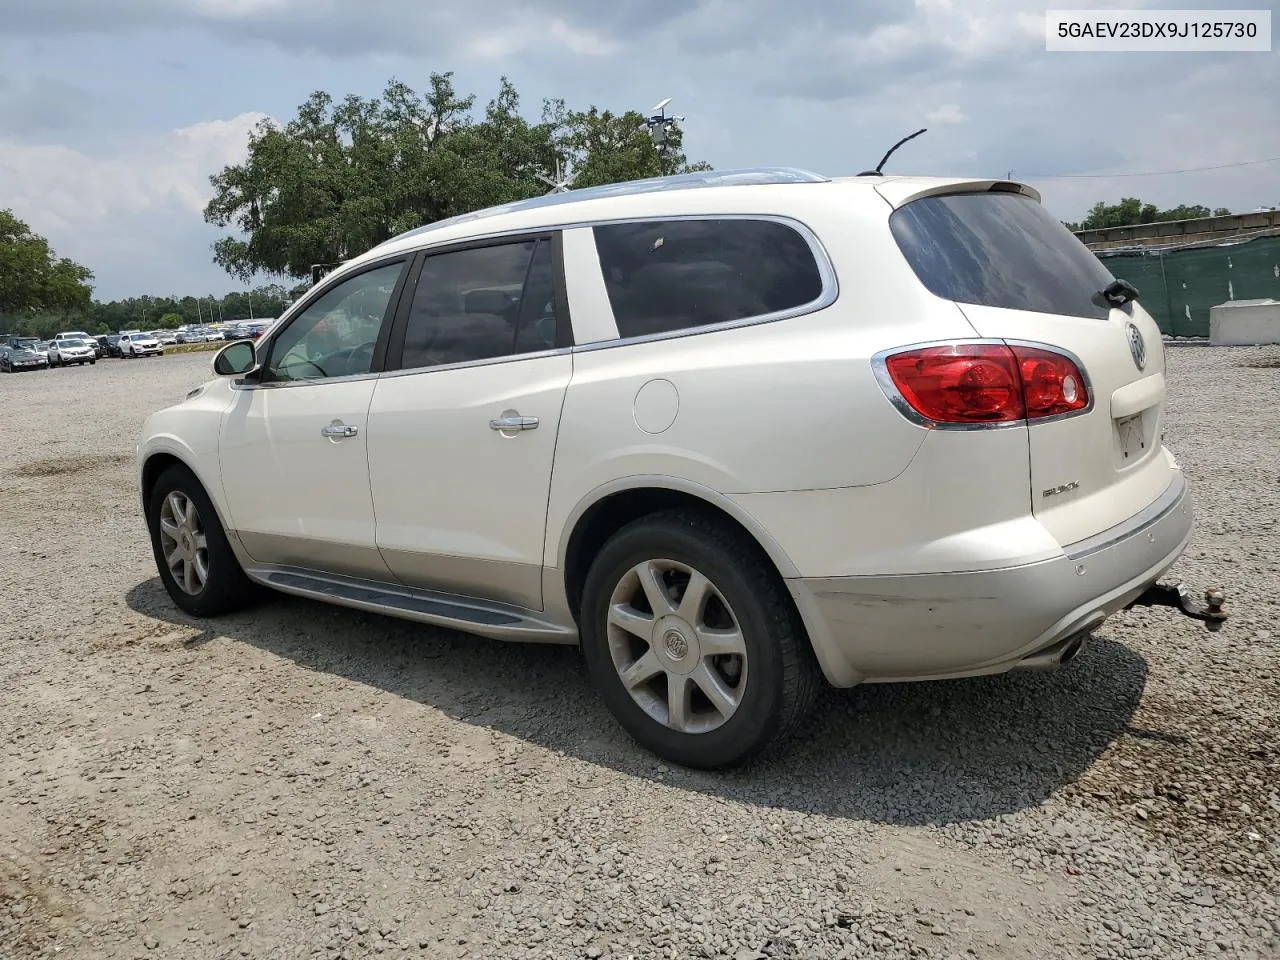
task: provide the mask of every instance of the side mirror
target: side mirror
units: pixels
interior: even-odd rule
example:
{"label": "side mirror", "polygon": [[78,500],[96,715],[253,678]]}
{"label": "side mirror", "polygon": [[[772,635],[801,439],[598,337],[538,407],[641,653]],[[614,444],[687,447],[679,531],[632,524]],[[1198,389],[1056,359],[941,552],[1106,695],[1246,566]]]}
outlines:
{"label": "side mirror", "polygon": [[213,371],[217,376],[239,376],[251,370],[255,363],[255,352],[253,343],[249,341],[235,341],[220,350],[215,356],[212,363]]}

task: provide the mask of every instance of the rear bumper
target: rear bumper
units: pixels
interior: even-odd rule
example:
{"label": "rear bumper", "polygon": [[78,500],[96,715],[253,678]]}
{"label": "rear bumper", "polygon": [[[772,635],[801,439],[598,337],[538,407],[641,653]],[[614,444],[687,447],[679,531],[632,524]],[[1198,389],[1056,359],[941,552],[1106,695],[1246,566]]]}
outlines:
{"label": "rear bumper", "polygon": [[805,578],[788,581],[826,676],[834,686],[846,687],[862,682],[935,679],[1003,672],[1037,660],[1037,654],[1068,646],[1136,598],[1174,564],[1190,539],[1193,521],[1192,499],[1180,470],[1163,495],[1137,515],[1099,535],[1066,548],[1061,556],[1047,561],[992,570],[949,574]]}

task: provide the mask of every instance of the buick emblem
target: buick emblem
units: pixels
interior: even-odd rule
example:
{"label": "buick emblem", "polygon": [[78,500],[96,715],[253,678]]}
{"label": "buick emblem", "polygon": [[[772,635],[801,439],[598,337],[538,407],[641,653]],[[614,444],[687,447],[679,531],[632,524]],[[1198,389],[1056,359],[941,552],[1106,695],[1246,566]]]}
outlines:
{"label": "buick emblem", "polygon": [[689,647],[688,642],[682,634],[674,630],[669,630],[664,637],[664,645],[667,653],[673,660],[678,661],[683,659],[689,653]]}
{"label": "buick emblem", "polygon": [[1146,346],[1144,338],[1140,330],[1132,323],[1127,323],[1127,335],[1129,346],[1134,363],[1139,371],[1144,370],[1146,365]]}

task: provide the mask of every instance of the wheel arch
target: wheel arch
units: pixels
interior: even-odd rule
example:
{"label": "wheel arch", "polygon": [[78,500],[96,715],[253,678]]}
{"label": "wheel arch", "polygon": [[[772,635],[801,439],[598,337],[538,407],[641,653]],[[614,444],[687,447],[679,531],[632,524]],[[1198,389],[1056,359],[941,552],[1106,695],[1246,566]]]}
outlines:
{"label": "wheel arch", "polygon": [[146,451],[141,458],[139,473],[139,489],[144,518],[147,517],[151,495],[160,476],[171,466],[178,465],[190,471],[210,499],[219,522],[234,546],[237,539],[221,501],[221,488],[207,478],[195,463],[196,458],[188,451],[175,448],[167,443]]}
{"label": "wheel arch", "polygon": [[569,515],[557,554],[557,565],[562,573],[566,599],[576,620],[579,613],[583,586],[592,560],[606,541],[626,524],[654,512],[675,507],[693,507],[715,515],[747,534],[763,551],[784,580],[798,577],[799,573],[786,551],[752,516],[726,497],[700,484],[674,477],[653,475],[629,477],[603,485],[584,497]]}

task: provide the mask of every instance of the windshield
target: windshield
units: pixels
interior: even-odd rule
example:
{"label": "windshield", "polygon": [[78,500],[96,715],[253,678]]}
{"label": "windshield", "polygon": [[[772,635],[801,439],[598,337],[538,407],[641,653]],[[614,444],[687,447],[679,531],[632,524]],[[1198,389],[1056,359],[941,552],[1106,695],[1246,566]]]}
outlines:
{"label": "windshield", "polygon": [[60,341],[59,342],[61,346],[73,348],[83,347],[87,345],[84,340],[80,339],[65,338]]}
{"label": "windshield", "polygon": [[919,280],[935,295],[952,301],[1016,310],[1105,319],[1110,311],[1100,294],[1114,279],[1100,261],[1035,199],[1008,193],[974,193],[925,197],[906,204],[890,216],[891,231]]}

